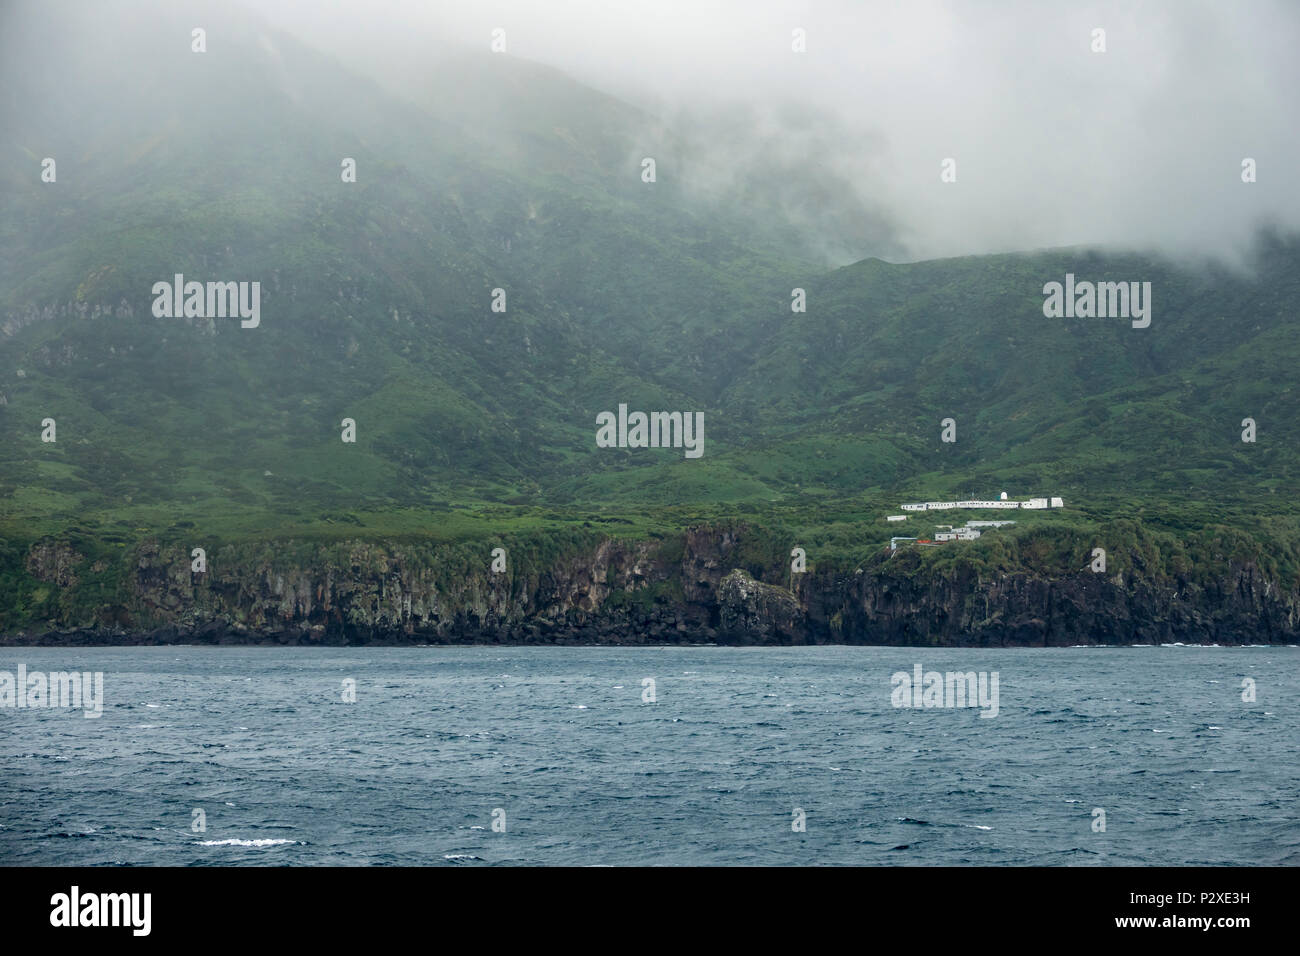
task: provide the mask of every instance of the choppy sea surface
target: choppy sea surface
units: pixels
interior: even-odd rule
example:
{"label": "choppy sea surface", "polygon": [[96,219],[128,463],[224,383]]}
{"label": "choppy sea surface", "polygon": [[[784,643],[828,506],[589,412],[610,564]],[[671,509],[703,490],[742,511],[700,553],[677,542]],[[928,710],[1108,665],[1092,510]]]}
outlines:
{"label": "choppy sea surface", "polygon": [[[0,707],[0,865],[490,865],[938,865],[1300,864],[1300,649],[1161,647],[995,650],[894,648],[177,648],[0,649],[0,672],[102,671],[103,717],[88,720],[80,710]],[[891,674],[924,670],[999,673],[998,715],[982,719],[979,708],[895,708],[891,698]],[[1254,681],[1255,701],[1243,700],[1245,679]],[[355,681],[355,702],[345,702],[345,680]]]}

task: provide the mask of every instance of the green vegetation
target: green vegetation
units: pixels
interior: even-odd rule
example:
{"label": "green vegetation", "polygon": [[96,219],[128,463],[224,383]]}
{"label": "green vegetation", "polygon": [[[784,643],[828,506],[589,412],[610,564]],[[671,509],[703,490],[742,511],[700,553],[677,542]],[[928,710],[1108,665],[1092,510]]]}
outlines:
{"label": "green vegetation", "polygon": [[[140,37],[139,61],[149,75],[130,90],[77,89],[17,122],[0,148],[0,608],[6,628],[53,616],[61,596],[24,569],[31,546],[46,537],[66,541],[96,567],[81,599],[109,603],[139,542],[317,547],[344,540],[427,542],[431,546],[513,540],[530,567],[600,537],[665,539],[698,522],[743,522],[758,530],[743,559],[755,572],[787,561],[792,541],[822,570],[877,562],[891,533],[931,533],[934,515],[886,526],[901,501],[936,497],[1062,495],[1069,506],[961,544],[891,558],[920,572],[960,561],[980,572],[1017,567],[1066,574],[1100,541],[1119,572],[1137,555],[1171,575],[1210,576],[1236,554],[1293,589],[1300,574],[1300,425],[1294,385],[1299,360],[1300,240],[1262,235],[1254,274],[1242,275],[1135,255],[1071,249],[896,265],[870,258],[838,269],[818,260],[761,197],[745,206],[703,196],[675,171],[690,168],[691,149],[626,105],[523,62],[489,72],[468,63],[461,79],[494,124],[439,96],[401,100],[283,37],[276,67],[255,40],[236,31],[221,65],[151,55],[157,36]],[[1092,280],[1151,280],[1155,317],[1144,331],[1118,319],[1044,319],[1041,287],[1069,272]],[[150,286],[179,272],[194,280],[260,280],[262,327],[243,331],[236,320],[154,319]],[[705,457],[687,461],[678,449],[596,449],[594,416],[618,406],[705,412]],[[82,28],[50,39],[49,50],[11,51],[12,103],[38,101],[63,57],[94,57],[91,14]],[[58,156],[58,183],[39,182],[39,157]],[[640,156],[658,157],[660,183],[640,182]],[[339,181],[341,156],[357,158],[358,183]],[[956,418],[958,442],[940,443],[940,419]],[[1258,443],[1240,442],[1242,418],[1259,422]],[[807,289],[808,312],[790,313],[792,288]],[[339,441],[342,418],[357,420],[357,444]],[[42,444],[40,422],[56,418],[58,443]],[[507,290],[508,312],[490,311],[492,289]],[[112,99],[115,123],[89,122]]]}

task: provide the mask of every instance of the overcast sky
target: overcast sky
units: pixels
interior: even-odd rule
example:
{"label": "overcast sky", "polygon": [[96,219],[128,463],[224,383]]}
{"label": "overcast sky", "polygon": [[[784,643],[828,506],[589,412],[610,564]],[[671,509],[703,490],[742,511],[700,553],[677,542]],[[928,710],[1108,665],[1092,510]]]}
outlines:
{"label": "overcast sky", "polygon": [[[1121,3],[1027,0],[639,0],[240,0],[273,24],[353,64],[398,45],[425,44],[432,59],[458,47],[487,56],[493,28],[506,30],[507,56],[544,62],[697,132],[695,117],[729,113],[747,118],[708,146],[715,165],[773,148],[830,168],[894,220],[896,247],[917,258],[1091,243],[1240,257],[1261,222],[1300,230],[1300,193],[1291,178],[1300,164],[1300,3],[1295,0],[1131,0]],[[1241,182],[1241,163],[1246,156],[1258,161],[1258,183]],[[957,182],[940,182],[941,161],[956,160]],[[806,30],[807,53],[791,51],[793,29]],[[1093,29],[1105,29],[1105,53],[1092,53]]]}
{"label": "overcast sky", "polygon": [[[1087,3],[1044,0],[940,0],[780,2],[776,0],[471,0],[245,0],[263,14],[318,45],[344,53],[349,45],[382,43],[395,31],[428,35],[432,56],[444,43],[487,50],[492,28],[505,29],[509,55],[541,61],[669,117],[685,110],[740,105],[776,116],[785,107],[830,111],[845,128],[844,149],[822,159],[849,173],[859,189],[892,210],[913,258],[1094,242],[1235,255],[1262,221],[1300,227],[1300,191],[1290,179],[1300,163],[1300,2],[1259,0]],[[1258,183],[1242,184],[1241,161],[1248,156],[1258,161]],[[956,159],[957,183],[940,182],[940,162]],[[807,31],[807,53],[791,52],[792,29]],[[1105,29],[1106,53],[1091,52],[1093,28]]]}

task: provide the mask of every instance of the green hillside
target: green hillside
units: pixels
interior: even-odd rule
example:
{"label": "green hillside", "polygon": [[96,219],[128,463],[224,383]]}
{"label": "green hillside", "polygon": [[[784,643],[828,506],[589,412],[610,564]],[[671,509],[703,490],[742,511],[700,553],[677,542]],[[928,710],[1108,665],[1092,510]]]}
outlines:
{"label": "green hillside", "polygon": [[[111,2],[55,19],[24,3],[5,13],[47,24],[41,46],[0,40],[4,84],[0,115],[0,527],[13,582],[28,544],[45,536],[74,535],[93,551],[147,538],[414,537],[450,539],[604,526],[632,536],[730,518],[790,529],[829,555],[877,550],[890,534],[881,519],[912,497],[1064,495],[1065,512],[1022,517],[1023,532],[1050,521],[1077,531],[1124,518],[1176,536],[1224,526],[1241,530],[1294,575],[1300,445],[1294,371],[1300,358],[1300,239],[1262,234],[1251,275],[1115,251],[1074,248],[895,265],[871,256],[838,269],[816,250],[857,241],[862,256],[886,255],[885,225],[833,203],[834,183],[807,169],[782,199],[766,188],[786,174],[752,169],[752,180],[706,196],[691,136],[549,69],[499,56],[408,67],[405,97],[225,5],[200,6],[210,52],[189,52],[194,8],[167,8],[123,50],[97,44],[97,18],[114,16]],[[622,403],[633,409],[704,412],[705,456],[691,461],[678,449],[597,449],[595,416]],[[151,286],[178,273],[195,280],[261,282],[261,326],[243,330],[236,319],[154,318]],[[1153,321],[1044,318],[1042,286],[1065,277],[1152,283]],[[793,196],[825,206],[826,235],[816,236],[778,211]],[[641,182],[641,157],[656,157],[658,182]],[[40,181],[43,157],[57,158],[57,183]],[[940,442],[940,419],[956,419],[957,442]],[[344,417],[358,423],[355,445],[339,440]],[[1240,441],[1244,417],[1258,422],[1258,442]],[[340,180],[342,158],[357,160],[357,182]],[[43,419],[57,420],[57,442],[41,442]],[[794,288],[806,290],[807,312],[790,311]],[[506,290],[506,312],[491,310],[496,288]]]}

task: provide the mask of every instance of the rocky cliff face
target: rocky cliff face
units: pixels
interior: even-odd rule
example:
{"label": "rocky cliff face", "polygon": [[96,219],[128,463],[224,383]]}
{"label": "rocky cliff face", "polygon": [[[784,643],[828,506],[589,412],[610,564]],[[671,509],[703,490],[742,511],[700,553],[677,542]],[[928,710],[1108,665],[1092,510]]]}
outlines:
{"label": "rocky cliff face", "polygon": [[1291,643],[1300,638],[1300,595],[1265,578],[1253,564],[1238,564],[1208,585],[1127,575],[982,573],[960,563],[931,572],[877,555],[857,569],[816,569],[792,576],[779,548],[756,548],[749,528],[695,527],[664,541],[594,539],[549,557],[525,552],[494,574],[488,546],[423,546],[359,541],[311,545],[292,543],[217,547],[200,573],[192,570],[190,550],[150,540],[139,545],[116,572],[58,540],[37,541],[26,555],[25,569],[42,590],[56,593],[46,620],[11,630],[0,644],[277,643],[281,644],[562,643],[909,644],[965,646],[1027,646],[1164,642]]}
{"label": "rocky cliff face", "polygon": [[1233,566],[1228,576],[1206,589],[1185,581],[1162,585],[1146,580],[1081,572],[1061,577],[1043,577],[1027,573],[1002,574],[985,579],[961,571],[940,576],[907,578],[866,572],[815,582],[804,588],[807,628],[822,639],[852,643],[925,644],[956,646],[1065,646],[1078,644],[1189,643],[1294,643],[1300,634],[1300,597],[1262,579],[1254,565]]}

